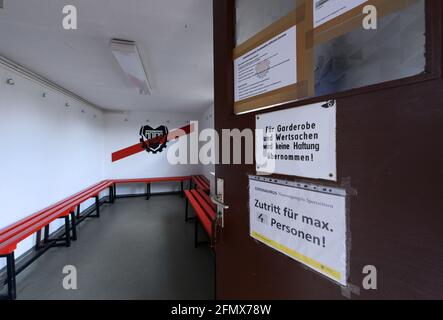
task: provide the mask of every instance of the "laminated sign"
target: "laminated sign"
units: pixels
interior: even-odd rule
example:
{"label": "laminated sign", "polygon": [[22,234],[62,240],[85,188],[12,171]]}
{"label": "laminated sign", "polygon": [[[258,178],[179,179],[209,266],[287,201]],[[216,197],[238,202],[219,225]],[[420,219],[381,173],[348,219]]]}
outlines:
{"label": "laminated sign", "polygon": [[260,95],[297,83],[297,67],[296,58],[297,54],[296,45],[296,25],[289,29],[250,51],[234,60],[235,103],[239,101]]}
{"label": "laminated sign", "polygon": [[279,174],[326,180],[337,181],[336,164],[336,101],[328,101],[311,105],[269,113],[257,116],[256,123],[256,130],[264,135],[257,137],[256,155],[257,171],[261,173]]}
{"label": "laminated sign", "polygon": [[250,181],[250,233],[251,237],[305,265],[341,285],[347,286],[347,234],[346,211],[346,190],[335,188],[309,185],[251,176]]}
{"label": "laminated sign", "polygon": [[367,2],[367,0],[314,0],[314,27],[316,28],[327,22],[332,20],[342,15]]}

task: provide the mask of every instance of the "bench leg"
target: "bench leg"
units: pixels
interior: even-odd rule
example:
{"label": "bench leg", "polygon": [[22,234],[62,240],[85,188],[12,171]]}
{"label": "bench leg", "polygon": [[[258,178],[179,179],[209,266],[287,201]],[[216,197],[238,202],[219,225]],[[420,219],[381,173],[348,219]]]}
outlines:
{"label": "bench leg", "polygon": [[50,227],[48,224],[46,227],[45,225],[44,232],[44,243],[48,243],[49,241],[49,230],[50,232],[49,227]]}
{"label": "bench leg", "polygon": [[189,218],[189,202],[188,198],[186,198],[185,213],[185,222],[188,222]]}
{"label": "bench leg", "polygon": [[184,183],[182,180],[181,185],[181,196],[183,199],[184,195]]}
{"label": "bench leg", "polygon": [[35,250],[38,251],[41,247],[41,230],[38,230],[36,234],[36,239]]}
{"label": "bench leg", "polygon": [[146,200],[150,200],[151,196],[151,183],[147,183],[146,188]]}
{"label": "bench leg", "polygon": [[100,216],[100,209],[99,196],[96,196],[95,198],[96,214],[97,212],[96,217],[99,218]]}
{"label": "bench leg", "polygon": [[113,203],[114,203],[117,196],[117,186],[115,183],[113,186]]}
{"label": "bench leg", "polygon": [[16,277],[15,262],[14,251],[6,256],[7,262],[7,275],[8,295],[8,299],[13,300],[17,299],[16,298]]}
{"label": "bench leg", "polygon": [[75,212],[71,212],[71,223],[72,235],[72,239],[73,241],[77,241],[77,227],[76,216]]}
{"label": "bench leg", "polygon": [[199,223],[198,219],[195,219],[195,248],[198,248],[199,245],[198,236]]}
{"label": "bench leg", "polygon": [[70,221],[69,216],[67,216],[63,219],[65,219],[65,233],[66,247],[70,247],[71,245],[70,225]]}
{"label": "bench leg", "polygon": [[77,207],[77,215],[76,213],[77,218],[81,218],[81,214],[80,203]]}
{"label": "bench leg", "polygon": [[109,194],[108,199],[108,203],[111,203],[112,205],[112,197],[113,193],[112,188],[114,187],[110,186],[108,189]]}

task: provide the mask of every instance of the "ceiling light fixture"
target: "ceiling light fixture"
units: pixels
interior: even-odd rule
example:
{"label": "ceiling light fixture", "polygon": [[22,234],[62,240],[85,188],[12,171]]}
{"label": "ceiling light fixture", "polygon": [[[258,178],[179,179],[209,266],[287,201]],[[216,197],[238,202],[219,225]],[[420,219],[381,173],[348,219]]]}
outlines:
{"label": "ceiling light fixture", "polygon": [[110,44],[112,52],[117,61],[134,86],[138,88],[140,95],[150,95],[152,91],[152,88],[148,79],[148,77],[135,42],[126,40],[112,39]]}

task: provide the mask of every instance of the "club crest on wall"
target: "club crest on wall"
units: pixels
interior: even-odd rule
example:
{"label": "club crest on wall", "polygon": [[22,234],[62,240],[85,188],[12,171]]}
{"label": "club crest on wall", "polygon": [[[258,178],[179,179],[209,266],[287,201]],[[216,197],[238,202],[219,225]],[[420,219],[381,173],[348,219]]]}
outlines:
{"label": "club crest on wall", "polygon": [[155,129],[148,125],[146,125],[140,128],[140,141],[142,144],[144,149],[149,153],[155,154],[161,152],[166,148],[168,139],[168,134],[169,132],[167,127],[163,125]]}

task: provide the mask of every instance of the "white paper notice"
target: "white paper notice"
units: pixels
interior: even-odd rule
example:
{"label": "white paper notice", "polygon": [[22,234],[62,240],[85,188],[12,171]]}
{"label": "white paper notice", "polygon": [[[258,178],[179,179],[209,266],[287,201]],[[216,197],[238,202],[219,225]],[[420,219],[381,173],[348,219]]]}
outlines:
{"label": "white paper notice", "polygon": [[336,101],[330,101],[264,114],[257,116],[256,124],[257,134],[263,132],[261,136],[257,135],[256,144],[256,156],[257,172],[271,174],[279,174],[334,181],[337,181],[336,158]]}
{"label": "white paper notice", "polygon": [[296,41],[296,25],[251,51],[238,58],[234,62],[235,102],[259,95],[287,86],[297,83],[297,71],[296,58],[297,54]]}
{"label": "white paper notice", "polygon": [[324,192],[313,191],[285,185],[278,182],[274,183],[259,181],[254,177],[250,177],[250,235],[255,239],[292,258],[322,274],[340,284],[347,285],[346,199],[346,194],[343,190],[341,195]]}
{"label": "white paper notice", "polygon": [[314,0],[314,26],[315,28],[333,19],[350,10],[351,10],[364,3],[368,0]]}

